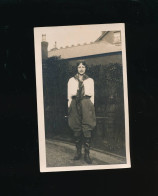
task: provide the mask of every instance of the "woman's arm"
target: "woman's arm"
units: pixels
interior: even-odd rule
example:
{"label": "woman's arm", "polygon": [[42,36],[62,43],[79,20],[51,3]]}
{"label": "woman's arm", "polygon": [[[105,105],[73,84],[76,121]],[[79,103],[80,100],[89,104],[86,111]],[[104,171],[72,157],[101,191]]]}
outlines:
{"label": "woman's arm", "polygon": [[75,96],[77,93],[78,85],[75,80],[74,78],[70,78],[68,82],[68,106],[69,108],[72,100],[72,96]]}
{"label": "woman's arm", "polygon": [[85,95],[90,96],[92,97],[90,98],[93,104],[94,104],[94,80],[92,78],[88,78],[90,79],[85,80],[84,84],[85,90]]}

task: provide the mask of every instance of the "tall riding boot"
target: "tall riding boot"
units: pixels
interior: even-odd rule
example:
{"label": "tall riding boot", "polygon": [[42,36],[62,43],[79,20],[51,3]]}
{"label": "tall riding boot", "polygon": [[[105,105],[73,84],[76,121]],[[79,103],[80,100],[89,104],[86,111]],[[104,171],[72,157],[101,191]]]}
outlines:
{"label": "tall riding boot", "polygon": [[76,153],[74,157],[74,160],[79,160],[81,158],[82,152],[81,154],[82,148],[82,142],[81,137],[76,137],[75,139],[76,149]]}
{"label": "tall riding boot", "polygon": [[86,163],[91,164],[92,164],[92,161],[89,155],[90,154],[89,150],[90,152],[90,144],[91,138],[84,138],[84,142],[85,152],[84,159]]}

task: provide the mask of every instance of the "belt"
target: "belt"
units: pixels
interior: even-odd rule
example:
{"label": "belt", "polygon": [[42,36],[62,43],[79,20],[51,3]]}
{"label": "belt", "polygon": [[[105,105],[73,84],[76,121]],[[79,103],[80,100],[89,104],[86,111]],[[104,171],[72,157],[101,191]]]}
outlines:
{"label": "belt", "polygon": [[[90,96],[86,96],[88,95],[81,97],[80,100],[84,99],[88,99],[92,97]],[[72,100],[73,99],[79,98],[76,96],[72,96]]]}

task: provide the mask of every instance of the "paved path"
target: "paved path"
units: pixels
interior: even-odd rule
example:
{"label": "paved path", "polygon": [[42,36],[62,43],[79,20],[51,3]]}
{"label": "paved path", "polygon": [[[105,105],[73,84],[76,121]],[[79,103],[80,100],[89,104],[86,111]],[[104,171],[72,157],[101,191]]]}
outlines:
{"label": "paved path", "polygon": [[[61,141],[51,140],[46,140],[46,155],[47,167],[53,167],[72,166],[80,166],[89,165],[84,161],[83,156],[83,154],[81,160],[75,161],[74,162],[73,158],[75,154],[75,147],[73,144],[67,143]],[[90,154],[90,156],[92,160],[92,165],[99,165],[118,164],[125,163],[125,159],[120,158],[112,155],[96,151],[91,149]]]}

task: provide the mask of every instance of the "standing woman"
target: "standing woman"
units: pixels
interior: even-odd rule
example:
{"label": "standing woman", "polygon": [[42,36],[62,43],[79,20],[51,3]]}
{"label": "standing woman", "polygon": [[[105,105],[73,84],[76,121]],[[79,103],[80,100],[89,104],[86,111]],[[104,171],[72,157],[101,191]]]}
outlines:
{"label": "standing woman", "polygon": [[85,74],[86,70],[86,66],[85,62],[81,62],[77,64],[77,71],[78,73],[73,77],[69,79],[68,84],[68,114],[69,112],[68,122],[71,129],[73,130],[76,148],[77,149],[76,154],[74,158],[74,160],[79,160],[81,157],[82,148],[82,144],[84,144],[85,152],[84,156],[84,160],[89,164],[93,163],[92,162],[89,156],[89,154],[91,138],[92,131],[96,125],[96,121],[94,105],[94,80]]}

